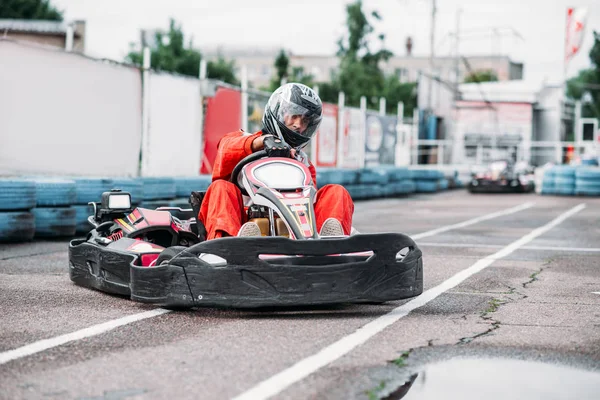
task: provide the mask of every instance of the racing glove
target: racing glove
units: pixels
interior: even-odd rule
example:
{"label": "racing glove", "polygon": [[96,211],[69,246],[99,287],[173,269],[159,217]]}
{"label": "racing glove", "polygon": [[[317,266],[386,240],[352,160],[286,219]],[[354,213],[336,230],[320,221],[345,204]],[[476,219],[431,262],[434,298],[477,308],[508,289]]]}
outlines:
{"label": "racing glove", "polygon": [[264,140],[264,149],[269,157],[290,157],[291,149],[289,145],[278,138],[271,136],[266,136]]}

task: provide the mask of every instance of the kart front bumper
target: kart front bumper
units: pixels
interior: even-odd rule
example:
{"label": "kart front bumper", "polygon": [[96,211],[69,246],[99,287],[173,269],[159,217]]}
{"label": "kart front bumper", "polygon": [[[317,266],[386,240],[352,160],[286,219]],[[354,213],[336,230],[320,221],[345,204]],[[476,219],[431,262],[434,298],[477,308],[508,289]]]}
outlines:
{"label": "kart front bumper", "polygon": [[[292,240],[280,237],[230,237],[203,242],[186,249],[167,262],[154,267],[130,266],[130,295],[133,300],[168,307],[225,307],[248,308],[272,306],[295,306],[325,304],[367,302],[381,302],[414,297],[423,292],[422,254],[412,239],[405,235],[397,233],[379,234],[359,234],[348,237],[312,240]],[[203,254],[211,254],[226,260],[222,265],[217,265],[204,261],[199,257]],[[409,252],[404,256],[398,257],[402,249]],[[372,251],[372,256],[363,253]]]}

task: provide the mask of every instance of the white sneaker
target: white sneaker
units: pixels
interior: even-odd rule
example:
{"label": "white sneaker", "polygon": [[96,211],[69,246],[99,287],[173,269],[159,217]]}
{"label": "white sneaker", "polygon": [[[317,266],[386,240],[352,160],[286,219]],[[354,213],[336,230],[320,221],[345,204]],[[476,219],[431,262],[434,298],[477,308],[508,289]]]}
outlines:
{"label": "white sneaker", "polygon": [[258,225],[254,222],[248,222],[243,225],[242,226],[239,231],[237,236],[239,237],[243,237],[262,236],[262,233]]}
{"label": "white sneaker", "polygon": [[343,228],[341,224],[337,219],[333,218],[328,218],[323,224],[320,232],[320,236],[344,236]]}

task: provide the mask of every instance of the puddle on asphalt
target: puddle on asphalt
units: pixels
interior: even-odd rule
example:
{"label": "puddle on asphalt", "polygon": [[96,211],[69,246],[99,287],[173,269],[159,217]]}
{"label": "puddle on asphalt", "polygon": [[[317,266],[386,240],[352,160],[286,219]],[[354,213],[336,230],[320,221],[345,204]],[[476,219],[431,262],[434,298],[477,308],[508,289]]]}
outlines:
{"label": "puddle on asphalt", "polygon": [[381,398],[388,400],[458,399],[462,400],[477,399],[493,400],[538,399],[600,400],[600,373],[539,362],[507,359],[457,358],[451,360],[426,365],[401,386]]}

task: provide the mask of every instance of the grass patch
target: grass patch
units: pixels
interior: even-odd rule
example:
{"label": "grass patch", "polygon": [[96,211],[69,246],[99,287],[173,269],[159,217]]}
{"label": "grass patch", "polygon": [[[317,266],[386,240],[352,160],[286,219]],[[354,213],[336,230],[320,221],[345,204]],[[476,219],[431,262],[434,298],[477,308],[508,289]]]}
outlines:
{"label": "grass patch", "polygon": [[379,385],[376,387],[366,392],[367,396],[368,396],[369,400],[378,400],[379,398],[379,394],[385,387],[386,383],[385,381],[381,381]]}
{"label": "grass patch", "polygon": [[400,357],[391,361],[394,364],[399,367],[404,367],[406,364],[406,360],[410,354],[410,351],[406,351],[402,353]]}

